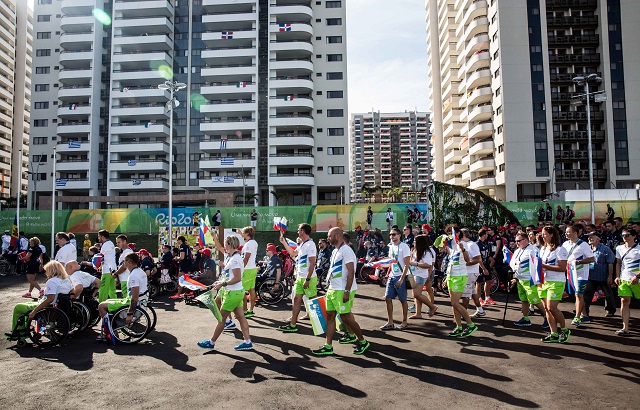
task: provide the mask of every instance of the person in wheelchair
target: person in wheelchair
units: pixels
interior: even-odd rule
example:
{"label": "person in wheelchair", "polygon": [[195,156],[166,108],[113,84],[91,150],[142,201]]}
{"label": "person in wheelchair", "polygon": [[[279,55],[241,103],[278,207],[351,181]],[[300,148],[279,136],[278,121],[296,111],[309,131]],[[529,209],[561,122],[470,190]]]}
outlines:
{"label": "person in wheelchair", "polygon": [[201,270],[192,276],[193,278],[204,285],[209,286],[213,284],[216,280],[216,261],[212,257],[212,251],[208,247],[203,249],[198,252],[201,256]]}
{"label": "person in wheelchair", "polygon": [[282,263],[279,256],[278,257],[277,248],[273,243],[268,243],[266,249],[266,256],[268,260],[265,266],[263,275],[270,278],[275,278],[275,283],[274,288],[276,291],[279,287],[280,280],[282,272]]}
{"label": "person in wheelchair", "polygon": [[[45,308],[56,304],[61,295],[68,296],[72,289],[72,283],[67,274],[62,264],[56,261],[50,261],[44,267],[45,274],[47,278],[44,296],[38,301],[19,303],[14,306],[12,320],[12,327],[14,334],[17,332],[28,332],[28,325],[33,319],[37,312]],[[29,314],[26,322],[18,320],[23,316]],[[12,333],[5,333],[6,338],[11,338]]]}
{"label": "person in wheelchair", "polygon": [[147,278],[154,277],[158,270],[153,258],[149,252],[145,249],[141,249],[137,252],[141,260],[140,264],[140,268],[144,271],[147,276]]}
{"label": "person in wheelchair", "polygon": [[77,261],[71,261],[64,267],[73,286],[72,293],[74,299],[80,299],[85,289],[91,291],[92,291],[92,298],[97,295],[101,282],[99,279],[89,273],[82,271]]}
{"label": "person in wheelchair", "polygon": [[[129,306],[126,316],[126,324],[130,325],[134,318],[134,314],[138,306],[145,304],[148,298],[147,291],[147,276],[143,270],[138,267],[140,261],[138,253],[132,253],[125,254],[123,265],[130,273],[127,284],[128,292],[127,297],[119,299],[109,299],[99,304],[98,309],[100,317],[105,321],[109,320],[109,313],[114,312],[123,307]],[[95,341],[107,341],[109,336],[104,334],[102,330],[100,335]]]}

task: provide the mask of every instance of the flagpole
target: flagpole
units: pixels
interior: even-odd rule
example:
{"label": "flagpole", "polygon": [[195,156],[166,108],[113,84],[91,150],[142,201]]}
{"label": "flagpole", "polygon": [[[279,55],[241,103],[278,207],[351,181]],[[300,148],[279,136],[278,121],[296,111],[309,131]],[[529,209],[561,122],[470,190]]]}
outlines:
{"label": "flagpole", "polygon": [[52,201],[51,208],[52,214],[51,219],[52,217],[51,224],[51,246],[49,255],[52,256],[54,255],[55,225],[55,217],[56,195],[56,185],[57,181],[56,176],[56,159],[57,161],[56,152],[56,148],[54,145],[53,152],[53,167],[52,190]]}
{"label": "flagpole", "polygon": [[243,187],[243,207],[246,207],[246,190],[245,177],[243,163],[241,166],[242,173]]}
{"label": "flagpole", "polygon": [[22,174],[22,150],[18,150],[19,165],[18,180],[17,201],[16,214],[18,235],[19,235],[20,229],[20,208],[21,192],[22,182],[21,184]]}

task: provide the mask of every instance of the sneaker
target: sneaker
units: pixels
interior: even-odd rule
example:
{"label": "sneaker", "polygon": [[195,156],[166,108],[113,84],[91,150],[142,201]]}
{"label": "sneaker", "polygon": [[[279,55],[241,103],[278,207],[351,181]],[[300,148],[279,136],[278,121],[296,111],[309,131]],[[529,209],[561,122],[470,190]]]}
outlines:
{"label": "sneaker", "polygon": [[535,311],[530,305],[529,310],[529,316],[533,316],[535,315]]}
{"label": "sneaker", "polygon": [[278,329],[279,330],[285,333],[293,333],[298,332],[298,328],[297,325],[293,325],[289,323],[288,324],[283,326],[279,326]]}
{"label": "sneaker", "polygon": [[23,293],[22,298],[31,298],[31,294],[32,293],[28,292],[24,294]]}
{"label": "sneaker", "polygon": [[486,312],[484,311],[476,311],[475,313],[470,316],[473,317],[482,317],[486,316]]}
{"label": "sneaker", "polygon": [[569,297],[569,294],[566,292],[564,292],[562,296],[562,299],[565,299]]}
{"label": "sneaker", "polygon": [[319,356],[324,356],[333,355],[334,353],[333,347],[325,344],[325,345],[320,348],[321,349],[312,350],[312,354]]}
{"label": "sneaker", "polygon": [[550,327],[547,319],[545,317],[542,325],[543,330],[544,329],[549,329]]}
{"label": "sneaker", "polygon": [[587,316],[581,315],[580,318],[581,323],[583,324],[587,323],[591,323],[591,320],[589,316]]}
{"label": "sneaker", "polygon": [[527,326],[531,326],[531,322],[530,320],[523,317],[521,319],[515,322],[514,321],[514,325],[522,327]]}
{"label": "sneaker", "polygon": [[245,319],[246,318],[250,318],[254,316],[255,316],[253,311],[252,310],[248,310],[244,312]]}
{"label": "sneaker", "polygon": [[243,342],[233,348],[237,351],[242,351],[253,350],[254,348],[252,342],[248,341],[250,342],[243,341]]}
{"label": "sneaker", "polygon": [[616,335],[626,337],[626,336],[630,336],[630,332],[629,332],[624,329],[620,329],[615,332]]}
{"label": "sneaker", "polygon": [[181,294],[177,293],[175,294],[171,296],[170,295],[170,299],[182,299],[183,296]]}
{"label": "sneaker", "polygon": [[353,354],[360,355],[364,353],[370,346],[370,343],[365,339],[362,341],[357,341],[355,347],[353,351]]}
{"label": "sneaker", "polygon": [[479,301],[480,299],[480,303],[483,308],[487,303],[488,302],[484,299],[480,298]]}
{"label": "sneaker", "polygon": [[471,324],[466,327],[460,336],[461,337],[467,337],[471,335],[477,330],[478,330],[478,326],[474,324]]}
{"label": "sneaker", "polygon": [[198,346],[205,349],[213,349],[215,348],[215,344],[210,341],[212,340],[207,340],[209,339],[198,342],[197,343]]}
{"label": "sneaker", "polygon": [[591,302],[594,303],[596,303],[597,302],[599,298],[598,294],[594,294],[594,295]]}
{"label": "sneaker", "polygon": [[414,305],[410,307],[409,306],[408,311],[414,312],[416,309],[416,305]]}
{"label": "sneaker", "polygon": [[353,334],[348,333],[344,333],[338,340],[340,344],[349,344],[356,343],[357,341],[357,337]]}
{"label": "sneaker", "polygon": [[567,343],[569,339],[571,333],[569,329],[567,328],[564,329],[563,328],[559,334],[559,342],[562,343]]}
{"label": "sneaker", "polygon": [[497,305],[497,302],[496,302],[490,297],[485,300],[485,304],[493,305]]}
{"label": "sneaker", "polygon": [[457,327],[451,332],[450,332],[448,336],[451,337],[457,337],[461,336],[463,332],[463,328],[461,327]]}
{"label": "sneaker", "polygon": [[571,323],[571,325],[578,327],[582,324],[581,319],[578,317],[574,317],[574,318]]}
{"label": "sneaker", "polygon": [[548,335],[541,339],[542,342],[547,343],[558,343],[559,341],[559,335],[555,335],[551,333],[548,334]]}
{"label": "sneaker", "polygon": [[237,328],[236,324],[234,322],[230,322],[230,323],[225,324],[224,331],[235,331]]}

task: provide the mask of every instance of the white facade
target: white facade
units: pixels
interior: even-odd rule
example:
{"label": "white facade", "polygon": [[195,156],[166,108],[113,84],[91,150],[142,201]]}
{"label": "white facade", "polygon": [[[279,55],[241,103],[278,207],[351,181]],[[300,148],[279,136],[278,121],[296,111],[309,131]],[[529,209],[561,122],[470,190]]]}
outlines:
{"label": "white facade", "polygon": [[[59,109],[51,118],[56,118],[57,178],[66,182],[58,188],[63,196],[109,195],[109,206],[119,206],[117,196],[167,195],[169,166],[173,166],[174,195],[226,192],[255,195],[261,205],[276,204],[275,191],[282,204],[338,203],[346,200],[348,183],[347,164],[346,19],[344,2],[289,1],[203,0],[201,5],[185,1],[115,1],[110,16],[112,24],[103,26],[91,13],[103,3],[90,0],[63,0],[51,5],[36,5],[36,14],[63,15],[57,20],[62,30],[58,44],[38,43],[37,47],[61,48],[56,63],[43,60],[43,64],[60,65]],[[171,93],[156,87],[170,78],[188,85],[175,95],[180,104],[173,109],[173,154],[169,154],[170,117],[167,105]],[[88,206],[104,206],[96,201]]]}

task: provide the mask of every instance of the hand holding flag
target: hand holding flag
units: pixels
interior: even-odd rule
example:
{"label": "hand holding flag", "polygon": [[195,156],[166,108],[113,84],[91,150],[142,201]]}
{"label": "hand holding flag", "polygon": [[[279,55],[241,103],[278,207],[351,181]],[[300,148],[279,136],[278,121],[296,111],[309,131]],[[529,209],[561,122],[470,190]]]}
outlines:
{"label": "hand holding flag", "polygon": [[507,264],[510,263],[510,262],[512,258],[512,253],[508,248],[507,246],[504,246],[503,249],[504,262]]}

